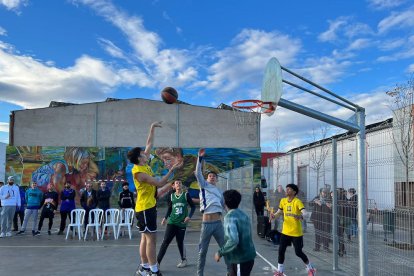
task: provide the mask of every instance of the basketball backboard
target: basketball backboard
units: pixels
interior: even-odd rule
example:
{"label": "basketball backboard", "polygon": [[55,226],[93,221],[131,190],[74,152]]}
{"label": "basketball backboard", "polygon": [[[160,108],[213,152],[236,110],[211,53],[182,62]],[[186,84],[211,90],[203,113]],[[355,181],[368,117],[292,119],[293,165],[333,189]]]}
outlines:
{"label": "basketball backboard", "polygon": [[272,102],[274,108],[273,112],[270,112],[264,113],[269,116],[273,115],[274,111],[275,111],[282,94],[282,71],[281,66],[278,60],[273,56],[268,62],[265,69],[262,86],[261,101],[265,103]]}

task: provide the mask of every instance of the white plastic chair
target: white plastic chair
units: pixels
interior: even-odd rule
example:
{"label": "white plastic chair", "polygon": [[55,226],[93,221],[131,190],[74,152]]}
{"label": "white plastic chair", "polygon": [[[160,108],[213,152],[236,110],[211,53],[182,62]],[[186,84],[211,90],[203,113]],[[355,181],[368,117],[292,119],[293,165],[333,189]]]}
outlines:
{"label": "white plastic chair", "polygon": [[[133,224],[134,216],[134,211],[132,208],[128,208],[124,210],[121,210],[120,214],[121,214],[120,218],[120,222],[118,225],[118,229],[116,237],[116,239],[118,239],[120,234],[120,228],[123,227],[127,227],[128,229],[129,239],[132,239],[132,235],[131,228]],[[121,221],[124,219],[124,222]]]}
{"label": "white plastic chair", "polygon": [[102,240],[104,237],[106,227],[111,227],[112,225],[113,229],[114,239],[117,239],[116,232],[116,226],[118,225],[119,221],[119,210],[117,209],[107,209],[105,212],[105,222],[103,225],[102,234]]}
{"label": "white plastic chair", "polygon": [[82,233],[82,228],[84,223],[85,211],[84,209],[75,209],[71,211],[71,216],[70,223],[67,228],[67,232],[65,240],[66,239],[68,239],[69,232],[72,226],[73,230],[72,231],[73,237],[75,236],[75,228],[76,226],[78,233],[79,239],[80,241],[83,234]]}
{"label": "white plastic chair", "polygon": [[[88,228],[91,227],[91,228],[95,227],[95,229],[97,240],[99,240],[99,230],[101,226],[103,215],[103,210],[101,209],[94,209],[90,210],[88,218],[88,223],[86,226],[85,234],[84,236],[84,240],[86,240],[88,232]],[[93,236],[93,232],[92,230],[92,234]]]}

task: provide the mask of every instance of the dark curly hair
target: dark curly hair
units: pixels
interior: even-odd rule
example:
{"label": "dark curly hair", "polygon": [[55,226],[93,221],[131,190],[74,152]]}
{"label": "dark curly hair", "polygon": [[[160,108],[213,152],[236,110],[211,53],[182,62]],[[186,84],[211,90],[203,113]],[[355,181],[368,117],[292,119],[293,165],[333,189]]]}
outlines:
{"label": "dark curly hair", "polygon": [[133,164],[137,164],[136,165],[139,163],[138,159],[141,153],[141,149],[140,147],[136,147],[127,152],[127,156],[128,160]]}
{"label": "dark curly hair", "polygon": [[239,205],[242,197],[240,193],[236,190],[230,189],[232,190],[226,190],[223,194],[224,201],[226,206],[230,209],[234,209],[238,208]]}

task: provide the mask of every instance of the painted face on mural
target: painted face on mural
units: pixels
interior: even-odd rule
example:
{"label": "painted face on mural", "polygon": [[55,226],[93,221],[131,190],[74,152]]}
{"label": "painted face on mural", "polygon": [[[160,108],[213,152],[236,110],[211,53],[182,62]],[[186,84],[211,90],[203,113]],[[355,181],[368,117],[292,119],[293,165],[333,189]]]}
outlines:
{"label": "painted face on mural", "polygon": [[174,164],[181,163],[183,162],[183,158],[182,156],[174,155],[168,152],[162,153],[160,157],[164,163],[164,165],[167,169],[171,169],[171,168]]}

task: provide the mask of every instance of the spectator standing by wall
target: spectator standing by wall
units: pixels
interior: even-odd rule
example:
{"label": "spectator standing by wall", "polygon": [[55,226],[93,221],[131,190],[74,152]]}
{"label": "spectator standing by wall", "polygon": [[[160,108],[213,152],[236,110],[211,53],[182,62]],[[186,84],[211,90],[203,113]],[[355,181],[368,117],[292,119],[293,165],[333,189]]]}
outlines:
{"label": "spectator standing by wall", "polygon": [[97,198],[97,194],[96,190],[92,189],[92,185],[90,182],[86,182],[85,189],[82,193],[81,196],[80,200],[81,206],[85,209],[85,213],[84,226],[86,230],[86,226],[89,222],[89,211],[97,207],[98,202]]}
{"label": "spectator standing by wall", "polygon": [[66,226],[66,221],[68,217],[70,222],[71,218],[71,211],[75,209],[76,207],[75,200],[76,194],[75,190],[71,188],[71,182],[66,181],[64,189],[61,192],[61,203],[60,210],[61,220],[58,235],[63,235],[64,230]]}
{"label": "spectator standing by wall", "polygon": [[38,232],[40,232],[42,228],[44,219],[47,218],[49,219],[48,228],[48,235],[51,235],[51,228],[52,228],[55,211],[57,210],[58,204],[59,195],[58,194],[55,190],[55,186],[52,184],[48,184],[48,189],[46,193],[44,193],[43,202],[43,206],[39,222],[38,228]]}
{"label": "spectator standing by wall", "polygon": [[315,232],[315,242],[314,251],[319,251],[322,244],[324,249],[324,251],[331,252],[329,248],[329,238],[331,230],[331,205],[329,202],[327,191],[323,188],[320,188],[320,194],[314,198],[311,202],[313,206],[313,211],[310,218],[314,226]]}
{"label": "spectator standing by wall", "polygon": [[0,238],[6,237],[10,237],[12,236],[11,232],[12,222],[16,208],[21,206],[21,202],[20,193],[18,186],[14,184],[14,177],[9,175],[8,180],[8,184],[0,188],[0,199],[2,203],[1,222],[1,229]]}
{"label": "spectator standing by wall", "polygon": [[27,203],[27,207],[25,211],[25,215],[23,224],[21,230],[16,234],[18,235],[22,234],[25,232],[28,222],[33,215],[32,235],[34,236],[39,234],[39,233],[36,229],[38,217],[38,212],[42,205],[43,199],[43,194],[38,187],[37,183],[36,182],[32,182],[31,187],[25,193],[25,200]]}
{"label": "spectator standing by wall", "polygon": [[260,188],[260,187],[257,186],[253,194],[253,202],[255,207],[256,215],[258,216],[262,216],[264,215],[265,199],[264,195]]}

